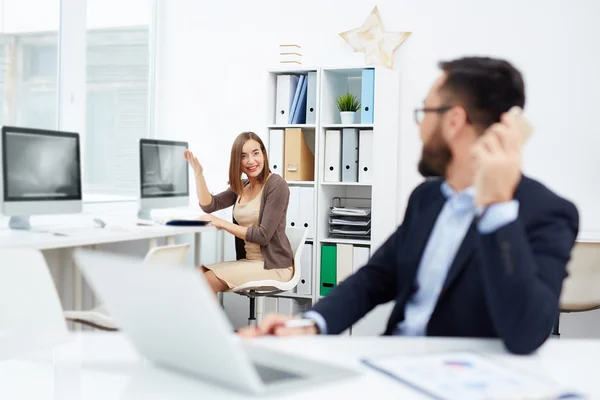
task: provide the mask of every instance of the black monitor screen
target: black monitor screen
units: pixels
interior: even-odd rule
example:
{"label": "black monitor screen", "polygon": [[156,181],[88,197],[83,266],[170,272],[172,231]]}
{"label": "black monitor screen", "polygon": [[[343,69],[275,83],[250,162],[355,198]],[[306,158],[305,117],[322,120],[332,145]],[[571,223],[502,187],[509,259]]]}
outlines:
{"label": "black monitor screen", "polygon": [[188,164],[184,157],[184,150],[188,148],[187,142],[179,142],[159,140],[141,139],[140,146],[141,198],[189,196],[188,173]]}
{"label": "black monitor screen", "polygon": [[81,200],[81,185],[79,135],[75,133],[39,130],[24,128],[2,127],[2,136],[4,197],[4,201]]}

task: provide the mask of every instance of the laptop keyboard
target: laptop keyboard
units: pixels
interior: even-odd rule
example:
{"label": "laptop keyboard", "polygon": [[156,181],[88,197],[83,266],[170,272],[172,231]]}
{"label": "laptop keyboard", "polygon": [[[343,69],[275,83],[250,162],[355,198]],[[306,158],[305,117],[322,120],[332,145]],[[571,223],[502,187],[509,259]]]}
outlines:
{"label": "laptop keyboard", "polygon": [[286,380],[298,379],[303,376],[296,374],[288,372],[283,370],[270,367],[263,364],[253,363],[254,367],[262,381],[266,384],[273,383]]}

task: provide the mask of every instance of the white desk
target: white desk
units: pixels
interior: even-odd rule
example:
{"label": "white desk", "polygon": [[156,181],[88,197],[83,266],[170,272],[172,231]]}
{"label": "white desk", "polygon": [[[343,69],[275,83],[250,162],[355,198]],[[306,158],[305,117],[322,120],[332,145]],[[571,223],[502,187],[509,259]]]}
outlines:
{"label": "white desk", "polygon": [[[72,342],[29,356],[0,362],[0,399],[42,400],[101,399],[105,400],[154,399],[249,399],[246,395],[212,385],[206,382],[153,367],[146,361],[140,358],[122,335],[115,333],[74,333]],[[507,355],[498,340],[445,339],[433,338],[380,338],[315,337],[282,339],[266,338],[257,341],[262,345],[316,359],[333,361],[342,365],[358,368],[364,372],[360,377],[272,397],[280,399],[400,399],[407,400],[428,398],[393,380],[361,365],[358,360],[362,356],[398,354],[417,352],[472,349],[494,354],[499,362],[535,373],[542,373],[561,383],[575,387],[594,398],[600,398],[600,384],[597,378],[597,362],[600,358],[600,341],[552,339],[541,348],[536,355],[523,357]],[[0,355],[2,343],[0,338]]]}
{"label": "white desk", "polygon": [[[12,249],[23,248],[43,250],[78,247],[137,240],[153,240],[158,238],[165,237],[172,241],[175,236],[186,234],[195,234],[195,242],[200,240],[199,233],[216,231],[214,227],[210,226],[181,227],[161,225],[149,226],[139,226],[132,222],[127,220],[118,224],[109,224],[104,228],[87,227],[69,236],[58,236],[51,233],[22,231],[6,229],[0,230],[0,249]],[[57,226],[55,230],[61,230]],[[197,259],[198,254],[194,254]]]}
{"label": "white desk", "polygon": [[[200,233],[216,231],[214,227],[209,226],[180,227],[163,225],[141,226],[136,224],[137,219],[130,215],[111,214],[100,217],[108,224],[103,228],[94,228],[92,222],[93,216],[82,214],[69,217],[68,223],[64,229],[69,230],[69,226],[82,227],[84,229],[74,228],[69,236],[57,236],[50,232],[21,231],[4,228],[0,230],[0,249],[31,249],[42,250],[65,249],[87,246],[95,246],[103,244],[139,240],[149,240],[149,248],[156,247],[158,238],[166,238],[168,244],[174,244],[176,235],[194,234],[194,265],[200,265]],[[82,279],[78,268],[73,267],[73,277],[74,309],[81,309],[83,288]],[[38,229],[61,230],[61,226],[55,223],[33,227]]]}

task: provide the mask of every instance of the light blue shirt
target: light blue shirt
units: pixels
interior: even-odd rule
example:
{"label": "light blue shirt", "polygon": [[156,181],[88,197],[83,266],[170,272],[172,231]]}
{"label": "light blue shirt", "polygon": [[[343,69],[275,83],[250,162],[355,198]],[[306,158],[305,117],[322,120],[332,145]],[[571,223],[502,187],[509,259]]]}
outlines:
{"label": "light blue shirt", "polygon": [[[441,186],[442,192],[447,199],[436,221],[420,262],[416,278],[417,290],[408,301],[405,310],[405,319],[398,325],[393,334],[411,336],[425,336],[426,328],[436,304],[447,274],[459,248],[476,214],[480,212],[474,204],[475,188],[471,187],[457,193],[444,181]],[[519,204],[517,200],[512,200],[508,202],[494,204],[488,207],[486,212],[478,223],[478,231],[483,234],[490,233],[516,220],[518,215]],[[322,334],[327,334],[327,327],[324,318],[315,311],[307,311],[303,317],[314,319]]]}

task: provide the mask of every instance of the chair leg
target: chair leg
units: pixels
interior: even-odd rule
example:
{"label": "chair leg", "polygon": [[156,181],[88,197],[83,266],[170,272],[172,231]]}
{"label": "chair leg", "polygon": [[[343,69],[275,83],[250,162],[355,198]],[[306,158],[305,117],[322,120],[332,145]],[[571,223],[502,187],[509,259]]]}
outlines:
{"label": "chair leg", "polygon": [[257,300],[256,307],[256,322],[259,326],[261,324],[263,319],[264,313],[264,297],[259,297],[255,300]]}
{"label": "chair leg", "polygon": [[256,298],[254,297],[249,297],[249,311],[248,326],[256,326]]}
{"label": "chair leg", "polygon": [[556,321],[553,328],[552,333],[552,335],[558,338],[560,338],[560,332],[559,328],[560,320],[560,311],[557,316]]}

